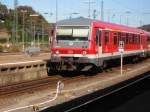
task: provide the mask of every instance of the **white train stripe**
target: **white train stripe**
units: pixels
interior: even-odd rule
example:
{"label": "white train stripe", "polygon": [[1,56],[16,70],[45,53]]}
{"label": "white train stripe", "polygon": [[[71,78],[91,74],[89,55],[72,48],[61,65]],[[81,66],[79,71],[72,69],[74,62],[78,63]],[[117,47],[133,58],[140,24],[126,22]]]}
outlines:
{"label": "white train stripe", "polygon": [[[120,54],[120,52],[115,52],[111,53],[102,53],[104,54],[100,53],[99,55],[97,54],[85,54],[87,55],[79,54],[59,54],[53,56],[55,57],[83,57],[91,59],[98,58],[98,57],[101,58],[111,57],[112,55],[112,57],[117,56],[121,55]],[[126,51],[125,50],[124,55],[127,55],[139,53],[144,53],[148,51],[144,50],[135,50],[133,51]]]}

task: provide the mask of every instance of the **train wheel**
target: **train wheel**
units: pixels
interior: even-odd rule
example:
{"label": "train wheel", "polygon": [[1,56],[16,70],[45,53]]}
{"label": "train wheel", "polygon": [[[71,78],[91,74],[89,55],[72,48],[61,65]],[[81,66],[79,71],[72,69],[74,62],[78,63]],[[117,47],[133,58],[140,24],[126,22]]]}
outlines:
{"label": "train wheel", "polygon": [[49,63],[47,67],[47,71],[48,75],[56,75],[62,68],[62,63]]}
{"label": "train wheel", "polygon": [[103,70],[107,68],[108,66],[106,61],[104,61],[102,67],[101,67]]}

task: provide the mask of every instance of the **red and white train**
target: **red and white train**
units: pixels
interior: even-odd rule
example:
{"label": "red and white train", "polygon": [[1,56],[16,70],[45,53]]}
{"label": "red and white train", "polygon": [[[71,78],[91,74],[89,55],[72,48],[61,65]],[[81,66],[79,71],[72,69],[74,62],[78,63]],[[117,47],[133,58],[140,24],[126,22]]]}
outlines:
{"label": "red and white train", "polygon": [[[99,21],[80,17],[81,18],[77,18],[59,21],[57,24],[55,32],[53,35],[52,39],[51,54],[51,65],[52,69],[68,69],[68,65],[69,66],[74,69],[81,70],[85,69],[90,68],[90,66],[104,67],[110,60],[115,60],[120,58],[120,53],[119,51],[120,43],[123,44],[124,54],[123,52],[124,57],[145,57],[149,55],[150,55],[150,33],[147,32],[143,30],[129,27],[121,25],[113,24]],[[62,67],[66,65],[66,67]]]}

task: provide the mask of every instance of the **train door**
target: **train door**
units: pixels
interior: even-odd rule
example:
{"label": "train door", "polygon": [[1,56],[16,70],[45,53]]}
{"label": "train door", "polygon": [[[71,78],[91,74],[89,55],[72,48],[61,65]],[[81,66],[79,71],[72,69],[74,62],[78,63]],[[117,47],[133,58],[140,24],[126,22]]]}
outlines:
{"label": "train door", "polygon": [[111,47],[110,42],[110,31],[106,30],[104,30],[103,33],[102,41],[103,39],[102,44],[102,53],[110,53],[110,47],[111,49],[110,45]]}
{"label": "train door", "polygon": [[142,35],[138,34],[138,47],[139,51],[141,47],[141,36]]}
{"label": "train door", "polygon": [[145,40],[146,36],[145,35],[141,35],[141,50],[144,50],[145,48]]}
{"label": "train door", "polygon": [[96,51],[98,55],[98,65],[102,64],[100,62],[100,57],[102,53],[102,30],[98,28],[97,27],[96,32],[95,43],[96,47]]}

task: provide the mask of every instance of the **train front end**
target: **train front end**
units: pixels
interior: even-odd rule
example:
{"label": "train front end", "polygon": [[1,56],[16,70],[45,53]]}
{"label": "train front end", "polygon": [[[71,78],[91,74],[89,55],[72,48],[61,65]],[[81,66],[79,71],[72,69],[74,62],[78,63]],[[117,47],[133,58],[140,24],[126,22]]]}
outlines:
{"label": "train front end", "polygon": [[79,70],[84,71],[90,69],[92,66],[93,56],[95,56],[93,53],[91,46],[91,21],[88,20],[88,21],[81,19],[83,18],[77,18],[79,19],[75,19],[63,21],[58,22],[56,28],[54,35],[52,39],[51,58],[51,69],[56,70]]}

